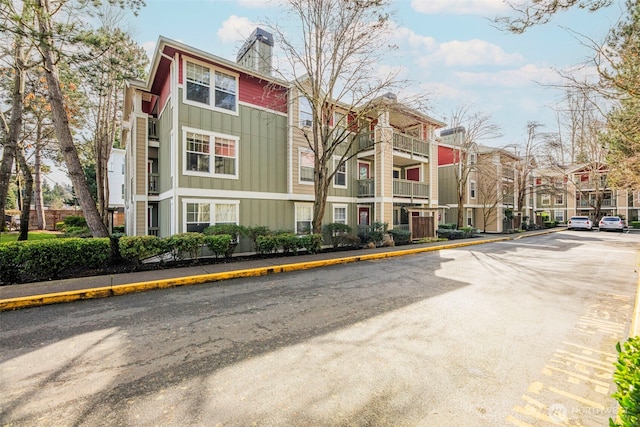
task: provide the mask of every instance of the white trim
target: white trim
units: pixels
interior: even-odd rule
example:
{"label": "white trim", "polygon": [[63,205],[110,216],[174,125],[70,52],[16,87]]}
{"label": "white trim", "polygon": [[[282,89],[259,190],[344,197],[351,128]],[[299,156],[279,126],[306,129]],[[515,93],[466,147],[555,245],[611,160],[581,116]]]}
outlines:
{"label": "white trim", "polygon": [[[239,73],[234,71],[219,67],[210,63],[205,62],[183,53],[182,65],[184,82],[181,84],[183,91],[183,103],[186,105],[190,105],[215,111],[230,115],[239,116]],[[187,62],[204,67],[209,69],[209,76],[210,80],[209,85],[209,103],[207,104],[187,99]],[[235,109],[231,110],[220,108],[215,106],[215,94],[216,90],[215,85],[215,75],[216,71],[220,73],[234,78],[236,83],[235,102]]]}
{"label": "white trim", "polygon": [[288,114],[283,112],[268,108],[268,107],[261,106],[254,104],[248,103],[244,101],[239,101],[238,104],[246,107],[264,111],[270,113],[284,117],[288,117]]}
{"label": "white trim", "polygon": [[469,193],[468,195],[469,199],[476,199],[477,197],[477,184],[475,180],[470,180],[469,185]]}
{"label": "white trim", "polygon": [[[312,202],[316,199],[313,194],[278,193],[263,192],[245,191],[195,188],[178,187],[175,192],[169,191],[162,193],[158,196],[160,200],[166,199],[174,196],[177,197],[227,197],[237,199],[272,200],[289,201]],[[358,203],[358,197],[349,197],[327,196],[327,202],[336,203]]]}
{"label": "white trim", "polygon": [[[182,174],[186,176],[198,176],[211,178],[232,179],[239,179],[240,137],[233,135],[231,135],[183,126],[182,129],[182,142],[180,150],[183,155],[182,168]],[[210,136],[209,147],[209,172],[203,172],[188,170],[187,167],[186,142],[186,136],[187,132]],[[215,173],[215,139],[218,137],[235,141],[235,166],[233,175],[227,174]]]}

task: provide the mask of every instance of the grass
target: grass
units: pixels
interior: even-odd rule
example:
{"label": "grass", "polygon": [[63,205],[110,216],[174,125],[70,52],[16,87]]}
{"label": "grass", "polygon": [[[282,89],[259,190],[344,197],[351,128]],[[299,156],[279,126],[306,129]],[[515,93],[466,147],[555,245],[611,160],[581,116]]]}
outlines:
{"label": "grass", "polygon": [[[57,238],[57,235],[52,233],[38,232],[28,232],[28,241],[36,240],[40,240],[53,239]],[[5,243],[17,241],[19,233],[17,232],[2,232],[0,235],[0,244]]]}

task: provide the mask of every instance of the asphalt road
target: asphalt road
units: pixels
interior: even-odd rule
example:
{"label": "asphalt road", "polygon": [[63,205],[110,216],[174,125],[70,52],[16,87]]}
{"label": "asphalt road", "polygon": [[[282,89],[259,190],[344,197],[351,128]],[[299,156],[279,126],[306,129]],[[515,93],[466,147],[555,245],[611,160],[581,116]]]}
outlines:
{"label": "asphalt road", "polygon": [[262,277],[186,287],[0,313],[0,425],[35,426],[115,425],[138,426],[352,426],[488,426],[605,425],[616,410],[611,379],[616,342],[626,338],[633,309],[637,282],[636,269],[640,235],[592,232],[561,232],[538,237]]}

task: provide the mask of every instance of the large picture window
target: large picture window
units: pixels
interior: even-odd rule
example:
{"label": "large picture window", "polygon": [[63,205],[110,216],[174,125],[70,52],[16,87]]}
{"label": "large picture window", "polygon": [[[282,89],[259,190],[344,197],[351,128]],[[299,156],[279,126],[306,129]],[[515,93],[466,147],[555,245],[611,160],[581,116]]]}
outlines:
{"label": "large picture window", "polygon": [[[184,173],[187,175],[200,175],[205,174],[213,177],[230,178],[236,178],[238,174],[238,147],[239,141],[237,137],[188,128],[183,128],[184,132],[185,148],[185,162]],[[210,152],[213,144],[213,156]]]}
{"label": "large picture window", "polygon": [[186,232],[201,232],[210,225],[221,224],[238,224],[239,201],[234,201],[224,200],[188,200],[184,202],[185,226]]}
{"label": "large picture window", "polygon": [[[238,76],[206,65],[189,61],[185,61],[185,68],[186,72],[185,81],[185,101],[200,104],[209,108],[222,110],[237,113],[238,109],[238,101],[237,97],[238,89]],[[213,86],[211,80],[213,75]]]}

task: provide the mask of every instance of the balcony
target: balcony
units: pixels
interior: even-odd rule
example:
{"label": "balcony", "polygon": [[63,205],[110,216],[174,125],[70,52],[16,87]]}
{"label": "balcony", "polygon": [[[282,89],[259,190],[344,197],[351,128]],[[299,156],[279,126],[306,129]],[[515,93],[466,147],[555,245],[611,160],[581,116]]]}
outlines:
{"label": "balcony", "polygon": [[429,143],[417,138],[402,134],[394,132],[393,137],[393,146],[394,150],[395,150],[409,154],[413,157],[414,156],[418,156],[426,158],[430,157],[429,156]]}
{"label": "balcony", "polygon": [[375,194],[375,179],[359,179],[358,182],[358,197],[373,197]]}
{"label": "balcony", "polygon": [[[577,206],[583,208],[587,208],[592,207],[595,202],[596,201],[580,200],[578,201],[577,202]],[[601,207],[615,207],[616,205],[616,201],[611,199],[604,199],[603,201],[602,199]]]}
{"label": "balcony", "polygon": [[416,198],[429,199],[429,185],[413,181],[407,180],[397,179],[393,179],[393,197],[405,197]]}
{"label": "balcony", "polygon": [[158,127],[158,119],[156,118],[149,117],[148,120],[148,136],[149,140],[155,140],[155,141],[159,140]]}
{"label": "balcony", "polygon": [[370,149],[372,149],[375,143],[373,133],[367,132],[366,133],[362,133],[358,135],[357,134],[358,142],[358,147],[359,151],[364,151]]}
{"label": "balcony", "polygon": [[148,193],[151,194],[159,194],[159,174],[157,173],[149,173],[148,176]]}

